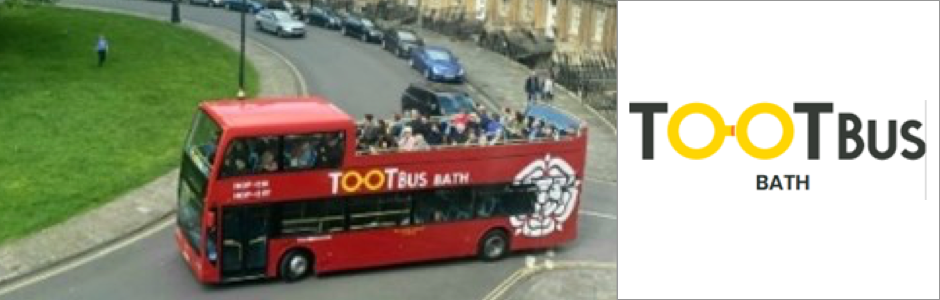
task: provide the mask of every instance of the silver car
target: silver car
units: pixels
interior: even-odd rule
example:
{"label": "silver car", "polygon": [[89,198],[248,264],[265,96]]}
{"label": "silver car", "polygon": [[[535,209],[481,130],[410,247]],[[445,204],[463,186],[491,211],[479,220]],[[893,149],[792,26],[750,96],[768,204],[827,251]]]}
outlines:
{"label": "silver car", "polygon": [[272,32],[282,37],[291,36],[298,36],[303,37],[306,32],[305,24],[292,18],[288,12],[280,10],[261,10],[256,16],[256,24],[258,29],[265,31]]}

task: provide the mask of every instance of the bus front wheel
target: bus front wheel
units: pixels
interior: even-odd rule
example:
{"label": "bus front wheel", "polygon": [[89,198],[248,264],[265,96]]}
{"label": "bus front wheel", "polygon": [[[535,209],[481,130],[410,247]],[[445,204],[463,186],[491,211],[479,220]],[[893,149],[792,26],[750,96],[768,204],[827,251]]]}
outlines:
{"label": "bus front wheel", "polygon": [[306,276],[312,272],[313,266],[311,255],[299,250],[292,250],[282,257],[279,266],[279,274],[282,279],[288,282],[296,281]]}
{"label": "bus front wheel", "polygon": [[509,240],[505,231],[498,229],[493,229],[486,233],[480,241],[478,252],[478,256],[485,261],[496,261],[506,256],[509,251]]}

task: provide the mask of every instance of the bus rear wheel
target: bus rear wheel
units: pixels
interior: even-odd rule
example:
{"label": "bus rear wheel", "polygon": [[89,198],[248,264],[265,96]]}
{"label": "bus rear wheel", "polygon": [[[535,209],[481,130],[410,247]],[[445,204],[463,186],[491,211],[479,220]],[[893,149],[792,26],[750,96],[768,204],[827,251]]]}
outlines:
{"label": "bus rear wheel", "polygon": [[279,266],[279,274],[281,278],[287,282],[293,282],[303,278],[311,273],[313,268],[312,257],[303,251],[297,250],[292,250],[282,257]]}
{"label": "bus rear wheel", "polygon": [[507,255],[509,251],[509,240],[505,232],[500,229],[494,229],[489,231],[488,231],[480,241],[478,251],[479,258],[484,261],[495,261],[501,259]]}

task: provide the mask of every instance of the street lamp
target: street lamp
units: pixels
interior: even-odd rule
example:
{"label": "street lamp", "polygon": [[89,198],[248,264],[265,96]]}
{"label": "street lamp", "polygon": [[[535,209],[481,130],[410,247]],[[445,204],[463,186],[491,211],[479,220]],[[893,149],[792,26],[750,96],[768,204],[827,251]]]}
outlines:
{"label": "street lamp", "polygon": [[245,98],[245,93],[245,34],[246,36],[245,24],[246,10],[248,9],[248,5],[247,0],[242,0],[241,15],[241,22],[240,26],[241,31],[240,42],[240,54],[239,77],[239,88],[237,96],[240,100]]}

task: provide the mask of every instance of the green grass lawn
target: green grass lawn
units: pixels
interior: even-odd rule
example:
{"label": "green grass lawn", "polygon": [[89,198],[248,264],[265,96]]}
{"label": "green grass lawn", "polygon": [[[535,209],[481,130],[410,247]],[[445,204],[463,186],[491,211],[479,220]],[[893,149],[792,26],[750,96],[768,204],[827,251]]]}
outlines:
{"label": "green grass lawn", "polygon": [[[124,192],[144,184],[178,166],[183,139],[198,103],[207,100],[233,97],[237,88],[238,54],[224,45],[201,34],[167,23],[111,14],[49,7],[0,9],[0,244],[65,220],[71,216],[110,201]],[[105,66],[98,69],[95,47],[98,34],[104,34],[110,42],[110,52]],[[256,72],[249,66],[247,73],[248,95],[255,95],[258,83]]]}

